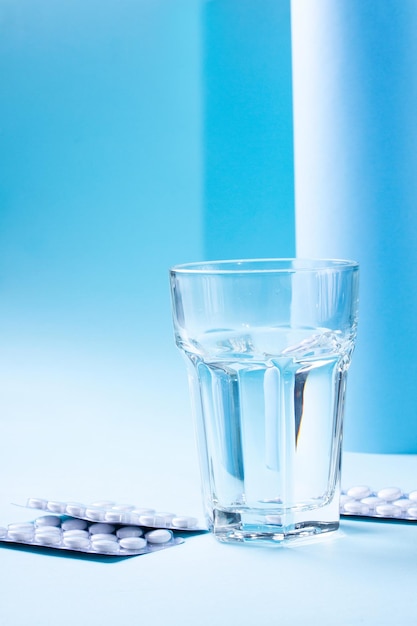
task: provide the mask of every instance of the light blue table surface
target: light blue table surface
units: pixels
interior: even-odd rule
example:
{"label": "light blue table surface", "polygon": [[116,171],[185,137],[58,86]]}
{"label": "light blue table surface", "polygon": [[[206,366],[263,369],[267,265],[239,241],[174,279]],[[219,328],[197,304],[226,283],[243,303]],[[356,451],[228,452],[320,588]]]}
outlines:
{"label": "light blue table surface", "polygon": [[[417,580],[417,524],[344,520],[339,532],[332,538],[294,548],[267,549],[226,546],[218,543],[208,534],[189,537],[182,545],[156,553],[110,563],[10,549],[0,548],[0,624],[19,626],[45,624],[107,626],[118,624],[254,625],[263,624],[297,625],[311,623],[330,625],[372,625],[397,624],[413,615]],[[31,519],[38,515],[35,511],[13,506],[12,502],[23,503],[30,497],[87,502],[103,498],[151,506],[158,509],[201,516],[198,467],[190,418],[184,408],[186,390],[180,386],[171,392],[171,420],[166,420],[166,409],[169,399],[163,394],[143,397],[142,418],[134,422],[125,407],[125,415],[113,423],[100,420],[115,409],[109,393],[97,419],[93,405],[61,408],[59,429],[53,417],[53,410],[31,421],[11,420],[3,425],[0,449],[3,470],[0,488],[0,524]],[[344,458],[344,485],[368,483],[375,488],[396,484],[408,491],[417,487],[417,456],[390,456],[347,453]],[[59,400],[51,394],[51,406]]]}

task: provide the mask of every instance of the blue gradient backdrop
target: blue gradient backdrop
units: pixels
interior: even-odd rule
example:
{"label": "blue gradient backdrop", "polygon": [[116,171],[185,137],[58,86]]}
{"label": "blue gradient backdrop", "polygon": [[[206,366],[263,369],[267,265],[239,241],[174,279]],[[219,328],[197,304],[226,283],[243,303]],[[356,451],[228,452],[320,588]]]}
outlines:
{"label": "blue gradient backdrop", "polygon": [[[77,498],[81,488],[78,474],[90,477],[91,484],[110,493],[112,479],[121,469],[132,474],[130,497],[121,483],[113,497],[138,498],[138,477],[146,471],[154,472],[157,491],[159,453],[173,464],[176,450],[192,460],[194,448],[185,371],[173,342],[167,267],[203,256],[202,222],[201,5],[191,0],[114,0],[105,1],[0,0],[0,409],[2,432],[0,440],[0,468],[9,477],[25,470],[26,489],[52,493],[52,466],[60,483],[68,485],[68,467],[75,473],[72,497]],[[145,436],[147,444],[138,459],[136,450]],[[173,486],[167,490],[173,492],[179,476],[172,471]]]}
{"label": "blue gradient backdrop", "polygon": [[211,258],[290,257],[295,255],[294,210],[293,142],[291,71],[290,2],[279,0],[244,0],[237,3],[233,0],[214,0],[205,4],[203,13],[204,87],[204,152],[205,156],[204,217],[204,243],[206,255]]}
{"label": "blue gradient backdrop", "polygon": [[198,4],[189,1],[169,2],[151,0],[111,2],[53,2],[49,0],[0,1],[1,142],[0,231],[2,321],[34,336],[65,327],[66,332],[111,340],[132,330],[132,338],[138,336],[138,320],[149,328],[143,335],[149,338],[150,330],[166,323],[167,297],[166,273],[168,265],[201,255],[201,169],[200,20]]}
{"label": "blue gradient backdrop", "polygon": [[[193,448],[184,365],[173,343],[167,271],[171,264],[217,257],[291,256],[295,254],[290,15],[289,0],[140,0],[88,0],[0,0],[0,408],[2,424],[13,423],[23,435],[19,445],[36,456],[49,450],[45,433],[73,422],[84,428],[87,414],[94,425],[105,422],[108,427],[136,422],[146,429],[150,451],[159,444],[161,423],[186,456]],[[121,462],[123,455],[103,432],[96,441],[102,460],[111,452]],[[57,464],[71,460],[63,444],[56,453]],[[41,435],[33,426],[41,423]]]}
{"label": "blue gradient backdrop", "polygon": [[187,0],[96,1],[0,0],[0,328],[3,417],[32,420],[42,414],[62,413],[62,403],[75,402],[79,392],[88,403],[125,403],[120,411],[136,416],[143,405],[161,407],[160,388],[168,386],[185,402],[185,370],[173,344],[167,271],[171,264],[211,257],[290,255],[294,247],[292,177],[289,3],[241,1],[237,23],[234,2]]}

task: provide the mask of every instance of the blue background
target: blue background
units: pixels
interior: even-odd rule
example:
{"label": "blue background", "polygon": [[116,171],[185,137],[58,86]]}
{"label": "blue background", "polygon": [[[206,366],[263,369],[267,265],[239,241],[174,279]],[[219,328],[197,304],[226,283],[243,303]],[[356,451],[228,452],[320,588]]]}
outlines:
{"label": "blue background", "polygon": [[24,344],[44,338],[48,344],[63,341],[90,346],[119,343],[146,340],[166,324],[168,303],[166,276],[169,264],[201,256],[202,235],[201,192],[202,179],[200,19],[197,2],[130,1],[114,2],[53,2],[46,0],[8,2],[1,0],[1,110],[0,219],[2,330]]}
{"label": "blue background", "polygon": [[[0,0],[0,350],[2,422],[21,424],[21,449],[33,448],[31,455],[43,454],[51,447],[46,434],[52,428],[56,433],[71,432],[54,453],[57,463],[69,462],[71,444],[80,452],[79,429],[94,429],[101,458],[116,451],[107,429],[141,423],[156,446],[159,433],[153,431],[154,422],[165,424],[167,438],[180,436],[193,447],[185,369],[173,341],[167,268],[173,264],[212,257],[249,256],[292,256],[294,249],[289,3],[242,1],[237,22],[234,2],[183,0],[100,1]],[[175,402],[182,416],[174,427],[170,418]],[[80,417],[88,406],[91,424]],[[268,47],[258,45],[267,36]]]}
{"label": "blue background", "polygon": [[355,258],[360,264],[360,298],[357,346],[349,376],[346,411],[345,448],[366,452],[417,453],[417,413],[412,381],[416,380],[417,312],[417,210],[417,72],[417,5],[415,0],[339,0],[294,0],[292,9],[294,82],[293,87],[295,144],[297,256]]}
{"label": "blue background", "polygon": [[[292,114],[290,5],[288,0],[241,0],[238,4],[232,0],[110,0],[104,1],[0,0],[0,360],[2,421],[18,420],[28,443],[35,440],[43,454],[47,441],[32,430],[42,418],[59,430],[68,419],[75,420],[81,406],[90,408],[92,424],[142,423],[154,442],[149,419],[165,424],[170,437],[180,434],[191,446],[188,394],[184,367],[173,341],[167,273],[171,264],[213,258],[293,256],[295,251],[293,118]],[[388,450],[393,426],[388,417],[374,451]],[[174,403],[181,409],[181,421],[174,426],[168,417]],[[98,439],[106,451],[114,450],[103,432]],[[358,449],[364,443],[351,435],[348,449]]]}
{"label": "blue background", "polygon": [[204,253],[210,259],[229,258],[289,257],[295,254],[293,137],[292,108],[290,6],[288,1],[264,0],[239,2],[239,11],[235,0],[216,0],[205,3],[203,13],[204,171]]}
{"label": "blue background", "polygon": [[[184,363],[174,345],[169,303],[168,266],[215,256],[294,255],[293,165],[291,97],[289,78],[289,1],[212,0],[0,0],[0,525],[37,516],[11,504],[31,497],[88,502],[108,498],[201,517],[200,485]],[[180,547],[114,564],[2,548],[0,622],[12,626],[50,622],[104,626],[117,623],[190,625],[280,623],[297,626],[316,616],[321,624],[393,624],[410,615],[416,583],[416,525],[345,521],[336,540],[283,551],[229,548],[204,535],[190,538]],[[392,483],[414,490],[415,458],[354,454],[343,459],[347,485],[363,482],[382,487]]]}
{"label": "blue background", "polygon": [[[124,497],[120,479],[113,491],[112,482],[121,472],[132,475],[125,498],[138,501],[138,478],[147,471],[158,475],[158,451],[165,442],[175,442],[164,454],[174,463],[177,450],[193,459],[194,445],[185,372],[174,344],[170,311],[168,268],[171,264],[197,259],[203,255],[202,169],[201,16],[199,3],[188,1],[142,0],[102,1],[0,0],[0,24],[0,408],[2,431],[0,442],[0,468],[8,478],[26,468],[26,499],[32,489],[50,493],[73,476],[71,497],[78,500],[86,476],[104,493]],[[11,480],[3,497],[10,503],[18,496]],[[137,455],[138,444],[145,437],[150,456]],[[173,486],[181,479],[172,471]],[[95,472],[100,486],[91,480]]]}

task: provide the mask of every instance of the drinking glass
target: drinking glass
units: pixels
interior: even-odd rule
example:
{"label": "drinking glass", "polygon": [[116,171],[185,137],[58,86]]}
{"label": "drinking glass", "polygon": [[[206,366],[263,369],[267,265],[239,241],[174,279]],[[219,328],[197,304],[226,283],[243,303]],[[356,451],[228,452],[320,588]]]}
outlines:
{"label": "drinking glass", "polygon": [[275,545],[336,530],[339,525],[339,504],[342,427],[347,374],[356,337],[358,297],[358,264],[352,260],[254,259],[192,263],[173,267],[170,272],[173,318],[176,342],[187,363],[199,453],[204,507],[209,528],[219,541]]}

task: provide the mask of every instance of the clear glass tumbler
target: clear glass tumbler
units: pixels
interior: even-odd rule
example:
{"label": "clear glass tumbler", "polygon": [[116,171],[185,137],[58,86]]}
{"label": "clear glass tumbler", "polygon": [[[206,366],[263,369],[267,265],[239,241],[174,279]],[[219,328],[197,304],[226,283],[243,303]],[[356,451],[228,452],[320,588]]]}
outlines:
{"label": "clear glass tumbler", "polygon": [[336,530],[339,526],[339,501],[342,428],[347,373],[356,337],[358,294],[358,264],[350,260],[256,259],[250,260],[203,262],[176,266],[170,272],[174,327],[177,345],[186,357],[199,450],[204,506],[209,528],[219,541],[273,545]]}

